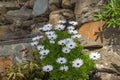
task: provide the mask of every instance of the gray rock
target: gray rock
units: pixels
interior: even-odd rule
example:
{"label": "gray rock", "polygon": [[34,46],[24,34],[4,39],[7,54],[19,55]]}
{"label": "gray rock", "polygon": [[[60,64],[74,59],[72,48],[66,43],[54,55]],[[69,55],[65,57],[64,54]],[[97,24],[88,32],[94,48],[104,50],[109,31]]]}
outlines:
{"label": "gray rock", "polygon": [[24,7],[23,7],[19,10],[11,10],[7,12],[7,16],[15,17],[20,18],[27,19],[31,17],[32,15],[32,9],[28,9]]}
{"label": "gray rock", "polygon": [[44,13],[45,13],[46,9],[47,11],[48,5],[48,0],[36,0],[33,7],[33,13],[32,11],[33,16],[38,16]]}
{"label": "gray rock", "polygon": [[75,7],[75,11],[73,12],[75,12],[76,20],[77,22],[78,20],[79,24],[85,23],[93,20],[93,15],[94,13],[99,11],[100,9],[100,5],[102,5],[104,0],[78,0],[76,3]]}
{"label": "gray rock", "polygon": [[22,57],[23,53],[21,50],[27,48],[29,50],[33,49],[32,48],[30,45],[30,43],[19,43],[17,44],[4,45],[0,45],[0,57],[4,57],[11,56],[12,58],[12,62],[13,64],[18,61],[16,58],[16,57],[21,60],[23,56]]}
{"label": "gray rock", "polygon": [[[97,50],[91,51],[94,52],[99,52],[97,53],[101,54],[101,59],[100,57],[97,61],[96,59],[96,70],[94,76],[91,77],[90,80],[120,80],[120,75],[119,77],[120,73],[120,56],[114,51],[112,46],[105,46],[102,48]],[[119,46],[120,48],[120,45]]]}

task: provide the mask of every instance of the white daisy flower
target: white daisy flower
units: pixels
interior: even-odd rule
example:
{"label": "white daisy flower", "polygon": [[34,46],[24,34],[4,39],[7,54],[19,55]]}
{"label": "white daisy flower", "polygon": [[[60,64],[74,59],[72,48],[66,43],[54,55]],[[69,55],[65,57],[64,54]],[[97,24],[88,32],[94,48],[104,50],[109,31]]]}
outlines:
{"label": "white daisy flower", "polygon": [[33,36],[32,41],[36,41],[37,40],[35,36],[34,38]]}
{"label": "white daisy flower", "polygon": [[62,40],[58,41],[58,44],[61,45],[65,45],[66,43],[66,41],[65,40]]}
{"label": "white daisy flower", "polygon": [[56,62],[60,64],[63,64],[67,62],[67,59],[63,57],[59,57],[61,58],[57,58]]}
{"label": "white daisy flower", "polygon": [[38,53],[43,56],[48,54],[50,52],[47,48],[46,50],[43,50]]}
{"label": "white daisy flower", "polygon": [[44,37],[42,36],[38,36],[37,34],[36,39],[38,40]]}
{"label": "white daisy flower", "polygon": [[54,35],[49,36],[51,35],[47,36],[49,38],[47,39],[54,40],[58,37],[57,36],[56,34],[52,34]]}
{"label": "white daisy flower", "polygon": [[66,41],[66,43],[74,42],[72,38],[68,38],[64,40]]}
{"label": "white daisy flower", "polygon": [[34,46],[38,45],[39,42],[38,41],[35,41],[30,43],[32,45],[30,46]]}
{"label": "white daisy flower", "polygon": [[69,53],[71,50],[69,48],[65,47],[63,49],[62,47],[62,52],[65,53]]}
{"label": "white daisy flower", "polygon": [[64,65],[60,67],[60,70],[64,71],[68,71],[69,67]]}
{"label": "white daisy flower", "polygon": [[69,25],[70,24],[75,26],[78,25],[78,22],[74,21],[69,21]]}
{"label": "white daisy flower", "polygon": [[47,65],[42,68],[44,70],[42,71],[49,72],[53,70],[53,66],[51,65]]}
{"label": "white daisy flower", "polygon": [[45,57],[46,56],[40,56],[40,58],[42,61]]}
{"label": "white daisy flower", "polygon": [[41,39],[39,38],[43,38],[43,36],[38,36],[37,34],[37,36],[32,38],[32,41],[35,41]]}
{"label": "white daisy flower", "polygon": [[59,23],[56,27],[55,25],[55,30],[60,30],[58,31],[63,30],[64,30],[65,26],[60,24]]}
{"label": "white daisy flower", "polygon": [[68,30],[68,33],[71,34],[77,34],[79,32],[76,30]]}
{"label": "white daisy flower", "polygon": [[72,65],[73,67],[78,68],[82,66],[83,64],[83,60],[81,59],[77,59],[72,62],[73,64]]}
{"label": "white daisy flower", "polygon": [[44,48],[44,46],[42,45],[38,45],[37,48],[37,50],[43,50]]}
{"label": "white daisy flower", "polygon": [[81,36],[81,35],[77,34],[70,37],[74,39],[77,38],[77,39],[82,37]]}
{"label": "white daisy flower", "polygon": [[59,24],[63,24],[67,22],[64,20],[59,20],[58,22]]}
{"label": "white daisy flower", "polygon": [[50,40],[51,45],[52,44],[55,44],[55,41],[54,40]]}
{"label": "white daisy flower", "polygon": [[48,31],[50,32],[46,32],[44,33],[48,36],[54,35],[56,33],[53,31]]}
{"label": "white daisy flower", "polygon": [[76,47],[76,43],[74,42],[69,42],[71,43],[67,43],[66,46],[67,47],[70,49],[72,49]]}
{"label": "white daisy flower", "polygon": [[68,26],[67,29],[70,30],[74,30],[75,29],[74,26]]}
{"label": "white daisy flower", "polygon": [[90,54],[90,58],[94,60],[96,60],[101,57],[100,53],[99,55],[98,52],[93,52]]}
{"label": "white daisy flower", "polygon": [[[44,31],[48,31],[52,29],[52,25],[50,24],[46,24],[48,25],[44,25],[42,29]],[[40,27],[39,30],[41,29]]]}

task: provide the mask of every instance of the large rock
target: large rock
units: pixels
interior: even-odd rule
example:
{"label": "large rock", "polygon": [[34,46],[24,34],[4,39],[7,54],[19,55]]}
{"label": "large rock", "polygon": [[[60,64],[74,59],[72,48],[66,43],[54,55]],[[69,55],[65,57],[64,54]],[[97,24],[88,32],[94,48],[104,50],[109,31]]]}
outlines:
{"label": "large rock", "polygon": [[35,0],[35,2],[33,8],[33,13],[32,11],[33,16],[39,16],[47,11],[48,5],[48,0]]}
{"label": "large rock", "polygon": [[99,11],[100,9],[100,5],[102,5],[104,0],[78,0],[76,3],[75,9],[74,13],[75,11],[76,21],[80,22],[78,23],[80,24],[94,20],[93,19],[93,15],[94,13]]}
{"label": "large rock", "polygon": [[[113,51],[113,47],[111,46],[105,46],[101,49],[93,51],[94,52],[99,52],[100,55],[101,53],[101,58],[97,60],[96,61],[96,70],[94,74],[90,79],[91,80],[120,80],[120,75],[119,77],[120,73],[120,55],[119,55],[115,52]],[[120,48],[120,45],[119,46]]]}
{"label": "large rock", "polygon": [[57,24],[59,20],[63,20],[70,19],[74,17],[74,14],[71,10],[67,9],[63,9],[55,11],[54,11],[50,13],[49,18],[49,22],[53,24],[54,25],[56,25]]}
{"label": "large rock", "polygon": [[60,9],[61,5],[61,4],[60,0],[49,0],[49,9],[50,11],[54,11]]}

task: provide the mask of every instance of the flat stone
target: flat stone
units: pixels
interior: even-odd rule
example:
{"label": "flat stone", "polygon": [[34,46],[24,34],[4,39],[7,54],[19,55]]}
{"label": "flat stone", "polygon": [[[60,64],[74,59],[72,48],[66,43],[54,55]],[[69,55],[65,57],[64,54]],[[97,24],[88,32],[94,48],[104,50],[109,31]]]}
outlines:
{"label": "flat stone", "polygon": [[9,10],[13,10],[21,8],[20,7],[17,3],[9,2],[1,2],[0,0],[0,8],[3,7],[4,7]]}
{"label": "flat stone", "polygon": [[44,13],[45,13],[46,9],[47,11],[48,5],[48,0],[35,0],[35,2],[33,8],[33,13],[32,11],[33,16],[39,16]]}
{"label": "flat stone", "polygon": [[10,26],[11,25],[3,25],[5,26],[0,26],[0,41],[7,41],[15,39],[19,39],[24,37],[28,35],[30,33],[25,32],[27,31],[22,30],[14,31],[15,32],[11,31]]}
{"label": "flat stone", "polygon": [[18,43],[18,44],[4,45],[0,45],[0,51],[1,49],[0,54],[0,56],[5,56],[12,55],[12,56],[16,54],[20,54],[20,50],[25,49],[26,48],[31,49],[30,43]]}
{"label": "flat stone", "polygon": [[28,9],[28,8],[23,7],[19,10],[11,10],[7,12],[7,16],[15,17],[19,18],[28,19],[32,16],[32,9]]}

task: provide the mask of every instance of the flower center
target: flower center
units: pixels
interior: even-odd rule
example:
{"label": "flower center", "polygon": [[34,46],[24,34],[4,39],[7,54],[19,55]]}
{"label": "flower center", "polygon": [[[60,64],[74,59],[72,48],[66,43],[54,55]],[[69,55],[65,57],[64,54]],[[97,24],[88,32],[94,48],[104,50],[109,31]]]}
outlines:
{"label": "flower center", "polygon": [[78,62],[77,65],[80,65]]}
{"label": "flower center", "polygon": [[62,62],[63,62],[63,60],[59,61]]}
{"label": "flower center", "polygon": [[72,45],[69,46],[72,47]]}
{"label": "flower center", "polygon": [[45,52],[42,54],[47,54]]}
{"label": "flower center", "polygon": [[46,69],[49,70],[49,68]]}
{"label": "flower center", "polygon": [[65,50],[65,52],[68,52],[68,50]]}
{"label": "flower center", "polygon": [[92,56],[95,58],[96,58],[96,56]]}

